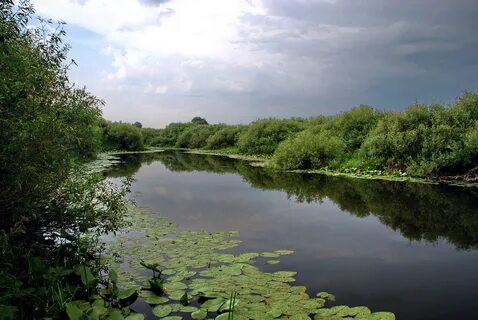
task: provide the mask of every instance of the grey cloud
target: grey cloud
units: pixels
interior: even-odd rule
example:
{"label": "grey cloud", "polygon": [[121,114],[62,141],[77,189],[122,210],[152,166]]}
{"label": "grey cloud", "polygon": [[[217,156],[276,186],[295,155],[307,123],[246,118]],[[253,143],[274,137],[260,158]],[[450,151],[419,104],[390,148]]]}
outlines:
{"label": "grey cloud", "polygon": [[[140,91],[145,83],[168,87],[170,91],[163,96],[144,92],[133,99],[147,106],[144,119],[139,119],[152,125],[154,108],[176,110],[177,116],[159,120],[161,125],[171,121],[184,120],[181,115],[199,114],[214,122],[246,122],[261,117],[313,116],[321,113],[333,114],[363,103],[389,109],[401,109],[414,101],[427,102],[439,101],[450,102],[466,90],[478,90],[478,38],[475,33],[478,28],[478,3],[474,0],[436,0],[432,1],[406,0],[395,1],[367,0],[308,1],[302,0],[270,0],[265,2],[267,15],[244,14],[241,19],[240,39],[235,43],[239,50],[244,50],[261,57],[258,66],[239,66],[230,61],[214,61],[203,59],[200,65],[187,64],[188,57],[174,56],[158,60],[154,58],[144,63],[146,69],[129,75],[126,84]],[[148,0],[149,4],[165,2]],[[191,87],[184,90],[187,81]]]}
{"label": "grey cloud", "polygon": [[[339,103],[369,103],[381,106],[400,108],[416,99],[427,102],[431,99],[450,101],[465,90],[476,90],[478,86],[476,72],[478,68],[478,37],[474,34],[478,27],[478,3],[474,1],[383,1],[379,0],[365,1],[338,0],[334,2],[275,0],[266,2],[269,16],[243,16],[247,24],[257,26],[261,32],[245,33],[245,41],[252,42],[255,49],[280,54],[289,66],[288,72],[302,73],[304,82],[315,88],[316,94],[314,101],[304,102],[303,113],[312,113],[322,101],[331,101],[329,112],[351,106],[340,106]],[[339,95],[354,96],[349,99],[340,99]]]}

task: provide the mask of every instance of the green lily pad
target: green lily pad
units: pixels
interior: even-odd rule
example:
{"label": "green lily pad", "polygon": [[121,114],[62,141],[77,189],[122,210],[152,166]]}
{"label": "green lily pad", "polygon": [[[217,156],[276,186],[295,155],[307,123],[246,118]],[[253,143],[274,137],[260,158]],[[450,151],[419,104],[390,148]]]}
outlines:
{"label": "green lily pad", "polygon": [[154,315],[160,318],[162,318],[168,316],[172,311],[172,307],[169,305],[159,305],[155,307],[154,307],[152,311]]}
{"label": "green lily pad", "polygon": [[132,287],[134,288],[130,288],[122,290],[118,293],[118,298],[124,300],[122,299],[127,299],[131,297],[136,294],[137,294],[138,290],[139,289]]}
{"label": "green lily pad", "polygon": [[170,300],[166,297],[162,296],[158,296],[154,295],[155,296],[152,296],[145,298],[145,302],[152,305],[160,304],[168,302]]}
{"label": "green lily pad", "polygon": [[181,306],[178,311],[186,313],[191,313],[195,312],[199,310],[197,307],[191,306]]}
{"label": "green lily pad", "polygon": [[262,252],[261,254],[260,252],[260,256],[268,258],[276,258],[280,256],[281,255],[275,252]]}
{"label": "green lily pad", "polygon": [[289,255],[295,252],[292,250],[277,250],[273,252],[279,255]]}
{"label": "green lily pad", "polygon": [[278,264],[281,262],[278,260],[268,260],[267,263],[273,265]]}
{"label": "green lily pad", "polygon": [[373,312],[368,318],[368,320],[395,320],[396,318],[394,314],[389,312]]}
{"label": "green lily pad", "polygon": [[165,283],[164,285],[165,289],[169,291],[173,291],[185,289],[187,288],[187,285],[181,282],[173,282],[169,283]]}
{"label": "green lily pad", "polygon": [[191,317],[192,319],[201,320],[206,318],[207,316],[207,311],[203,309],[199,309],[191,313]]}
{"label": "green lily pad", "polygon": [[335,296],[329,293],[325,292],[318,292],[316,296],[320,298],[326,299],[331,301],[335,301]]}
{"label": "green lily pad", "polygon": [[183,296],[185,292],[181,290],[176,290],[174,291],[170,291],[167,293],[169,298],[172,300],[180,301]]}
{"label": "green lily pad", "polygon": [[217,298],[215,299],[207,300],[207,301],[203,303],[200,307],[201,309],[205,309],[210,312],[217,312],[225,302],[226,300],[221,298]]}

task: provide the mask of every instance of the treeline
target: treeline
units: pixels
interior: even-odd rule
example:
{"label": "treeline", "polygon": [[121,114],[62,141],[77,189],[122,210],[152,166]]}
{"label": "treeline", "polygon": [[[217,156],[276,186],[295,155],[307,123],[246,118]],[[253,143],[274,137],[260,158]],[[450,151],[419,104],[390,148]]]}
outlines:
{"label": "treeline", "polygon": [[361,172],[396,173],[418,177],[429,177],[459,175],[467,175],[471,179],[476,178],[475,173],[478,163],[478,93],[464,93],[453,105],[431,104],[413,104],[402,112],[389,112],[376,109],[370,106],[362,105],[351,110],[334,116],[321,116],[305,119],[298,118],[286,119],[264,119],[255,121],[247,125],[208,124],[205,119],[197,118],[188,123],[171,123],[163,129],[148,129],[148,145],[156,147],[168,147],[217,150],[226,149],[230,153],[236,153],[269,157],[268,165],[282,169],[327,169],[350,172]]}

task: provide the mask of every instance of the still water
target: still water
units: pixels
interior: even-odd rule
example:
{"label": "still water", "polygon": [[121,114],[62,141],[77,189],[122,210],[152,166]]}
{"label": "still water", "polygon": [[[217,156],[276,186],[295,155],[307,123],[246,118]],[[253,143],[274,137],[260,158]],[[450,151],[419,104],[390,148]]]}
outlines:
{"label": "still water", "polygon": [[365,305],[375,311],[392,311],[400,319],[478,319],[478,189],[329,177],[317,175],[283,173],[250,166],[247,162],[220,157],[170,152],[122,156],[123,162],[107,174],[112,177],[132,175],[135,179],[132,189],[138,205],[149,207],[167,217],[181,229],[217,231],[237,230],[243,242],[238,251],[268,251],[280,249],[293,249],[295,254],[282,257],[279,265],[261,265],[265,271],[285,270],[298,271],[296,284],[308,286],[311,296],[320,290],[336,294],[338,304],[354,306]]}

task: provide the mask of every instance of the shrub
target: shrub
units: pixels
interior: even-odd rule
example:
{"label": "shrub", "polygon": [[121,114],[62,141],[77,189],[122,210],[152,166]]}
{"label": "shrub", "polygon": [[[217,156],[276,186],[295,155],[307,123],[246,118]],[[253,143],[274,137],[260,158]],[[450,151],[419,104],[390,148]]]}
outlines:
{"label": "shrub", "polygon": [[281,143],[276,150],[272,159],[273,164],[279,168],[284,169],[318,169],[323,167],[337,164],[342,160],[345,154],[345,142],[339,137],[335,136],[315,134],[308,129],[299,133],[294,137],[287,140]]}
{"label": "shrub", "polygon": [[139,151],[144,149],[144,144],[142,135],[140,129],[135,126],[129,124],[123,123],[108,123],[104,131],[104,145],[106,149],[111,150],[118,150]]}
{"label": "shrub", "polygon": [[235,146],[239,138],[240,134],[244,131],[245,127],[243,126],[227,126],[223,128],[215,132],[215,133],[208,137],[206,147],[208,149],[221,149]]}
{"label": "shrub", "polygon": [[147,146],[153,146],[156,144],[157,140],[160,135],[160,129],[148,128],[142,128],[141,131],[142,137],[143,135],[144,145]]}
{"label": "shrub", "polygon": [[182,132],[177,141],[175,146],[179,148],[187,148],[194,149],[206,147],[207,139],[223,126],[217,125],[212,126],[208,125],[196,125],[188,128]]}
{"label": "shrub", "polygon": [[163,129],[159,129],[156,138],[152,142],[153,145],[161,147],[175,147],[180,135],[187,129],[194,125],[190,123],[172,123],[168,125]]}
{"label": "shrub", "polygon": [[476,118],[478,114],[478,95],[468,93],[459,99],[455,105],[447,107],[440,105],[414,105],[410,107],[403,113],[389,113],[380,119],[375,129],[371,131],[363,145],[362,150],[363,156],[374,159],[379,166],[406,170],[412,176],[429,176],[446,174],[465,170],[476,163],[477,159],[476,143],[472,141],[476,135]]}
{"label": "shrub", "polygon": [[279,143],[300,131],[304,129],[305,125],[303,121],[297,120],[286,120],[268,119],[266,120],[259,120],[251,123],[245,131],[240,136],[237,144],[240,151],[247,154],[263,154],[267,155],[272,154],[277,147]]}

